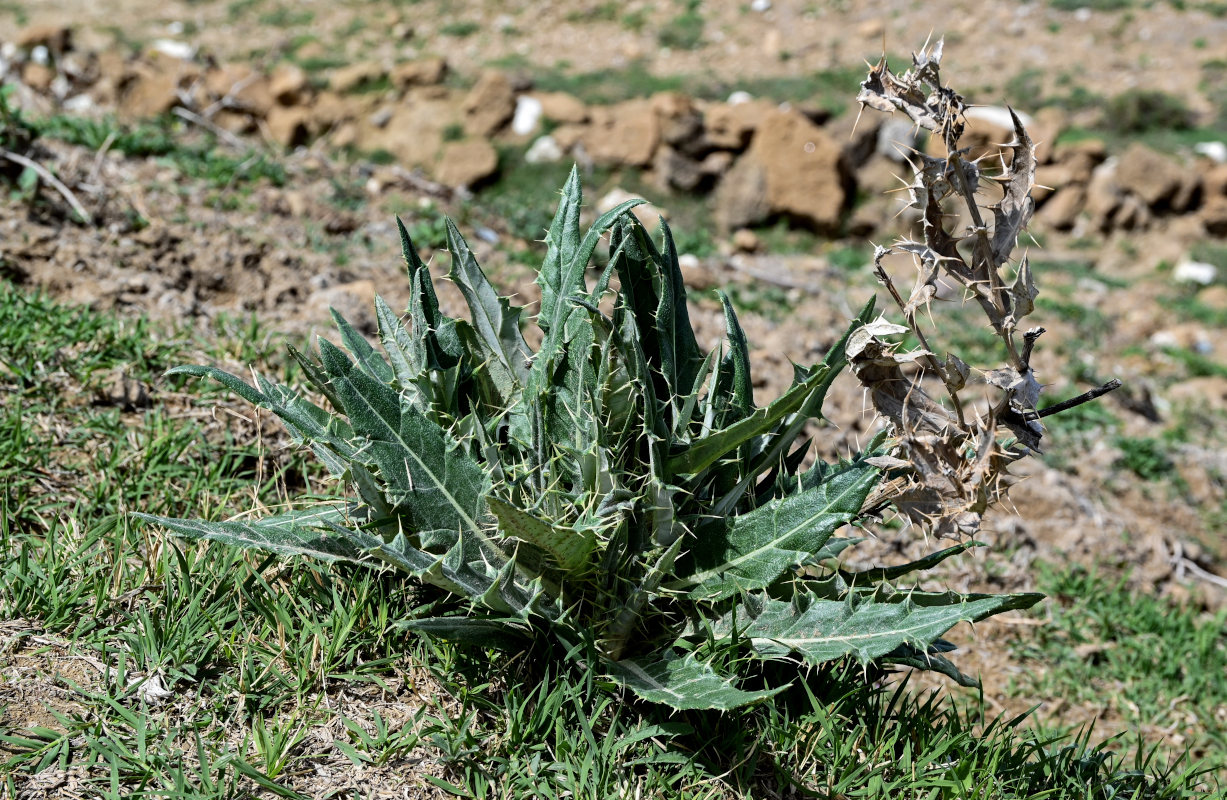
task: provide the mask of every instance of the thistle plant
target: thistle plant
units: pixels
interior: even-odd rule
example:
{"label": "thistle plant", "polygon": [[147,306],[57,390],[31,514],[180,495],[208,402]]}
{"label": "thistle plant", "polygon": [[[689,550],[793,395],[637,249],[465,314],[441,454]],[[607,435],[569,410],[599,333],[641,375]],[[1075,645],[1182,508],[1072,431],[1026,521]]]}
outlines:
{"label": "thistle plant", "polygon": [[[857,571],[831,566],[858,541],[855,527],[889,498],[882,486],[901,488],[901,508],[913,504],[915,443],[904,411],[891,416],[892,389],[872,371],[897,369],[871,300],[820,363],[795,366],[791,387],[764,407],[755,404],[749,345],[727,296],[720,294],[727,336],[716,350],[704,353],[695,339],[673,236],[662,219],[656,241],[623,203],[581,232],[581,187],[573,170],[547,234],[536,325],[542,342],[534,352],[522,334],[521,309],[497,294],[455,225],[447,222],[450,275],[467,303],[468,319],[451,319],[440,310],[430,275],[402,224],[399,230],[412,293],[405,320],[377,297],[378,350],[334,312],[344,350],[320,338],[317,356],[290,350],[327,406],[317,405],[301,392],[257,376],[255,386],[210,366],[180,366],[171,373],[211,378],[280,418],[293,438],[313,451],[348,489],[347,498],[253,521],[208,522],[143,516],[180,535],[292,555],[394,569],[455,596],[451,612],[403,621],[411,629],[476,645],[516,650],[543,636],[646,700],[681,709],[728,709],[763,700],[785,687],[743,680],[754,659],[810,666],[845,658],[939,670],[963,684],[975,684],[942,655],[953,647],[940,638],[954,625],[1037,603],[1039,594],[983,595],[915,589],[914,576],[977,544],[963,540],[909,564]],[[828,388],[850,361],[895,427],[847,460],[804,467]],[[605,241],[609,264],[591,286],[585,270]],[[962,466],[974,456],[960,439],[958,454],[940,453]],[[1016,390],[994,419],[1025,406]]]}

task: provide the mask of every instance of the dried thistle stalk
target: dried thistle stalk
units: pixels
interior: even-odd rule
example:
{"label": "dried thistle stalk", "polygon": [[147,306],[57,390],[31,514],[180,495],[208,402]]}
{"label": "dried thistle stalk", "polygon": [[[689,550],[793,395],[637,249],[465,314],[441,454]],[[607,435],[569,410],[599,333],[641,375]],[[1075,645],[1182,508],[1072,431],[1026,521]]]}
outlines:
{"label": "dried thistle stalk", "polygon": [[[1020,322],[1032,312],[1038,291],[1027,255],[1018,262],[1011,282],[1002,277],[1032,213],[1036,162],[1033,144],[1018,116],[1010,109],[1014,135],[998,174],[987,176],[959,145],[965,129],[963,96],[940,83],[941,41],[913,55],[911,67],[900,76],[891,71],[885,57],[872,67],[857,97],[863,108],[904,113],[918,126],[939,135],[947,151],[944,159],[917,152],[909,154],[914,176],[908,187],[908,204],[921,213],[921,240],[906,238],[875,251],[875,274],[903,313],[907,329],[882,321],[860,328],[848,341],[848,358],[875,408],[889,423],[898,446],[881,464],[892,472],[868,501],[872,508],[892,504],[908,519],[949,537],[976,534],[985,510],[1002,497],[1012,482],[1008,465],[1039,449],[1043,432],[1038,405],[1042,389],[1031,366],[1031,355],[1043,328],[1032,328],[1019,335]],[[984,313],[1003,346],[1007,362],[1000,367],[979,369],[984,383],[998,390],[988,408],[969,419],[960,393],[967,387],[973,369],[952,352],[940,359],[918,321],[918,313],[933,301],[942,275],[958,284]],[[905,300],[883,266],[883,260],[894,253],[910,253],[918,270],[915,284]],[[903,354],[881,336],[911,330],[921,349]],[[937,402],[921,385],[928,375],[940,379],[949,403]],[[1120,386],[1115,380],[1075,400],[1083,402]],[[980,205],[993,184],[1001,189],[1001,198]],[[961,230],[954,230],[952,221],[963,220]],[[999,442],[999,428],[1009,431]]]}

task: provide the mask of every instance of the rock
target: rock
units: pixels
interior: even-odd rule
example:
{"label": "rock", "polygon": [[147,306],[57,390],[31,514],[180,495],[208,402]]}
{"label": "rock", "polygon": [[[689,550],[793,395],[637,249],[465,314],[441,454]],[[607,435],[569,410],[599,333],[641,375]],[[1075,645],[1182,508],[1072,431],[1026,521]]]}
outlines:
{"label": "rock", "polygon": [[582,141],[587,153],[594,163],[621,166],[646,166],[651,163],[660,137],[660,128],[657,116],[651,102],[647,100],[630,100],[610,106],[591,108],[591,120],[582,137]]}
{"label": "rock", "polygon": [[211,119],[212,123],[222,129],[235,134],[241,134],[251,132],[255,127],[254,118],[249,114],[243,112],[221,109],[215,113]]}
{"label": "rock", "polygon": [[1084,184],[1090,182],[1093,170],[1107,159],[1106,145],[1101,140],[1093,139],[1088,139],[1060,146],[1054,150],[1053,161],[1069,169],[1071,182]]}
{"label": "rock", "polygon": [[659,118],[661,140],[681,153],[691,157],[701,157],[709,148],[704,139],[704,122],[703,117],[690,97],[679,92],[663,92],[652,96],[651,102]]}
{"label": "rock", "polygon": [[1227,164],[1217,164],[1202,173],[1202,180],[1203,190],[1206,197],[1227,196]]}
{"label": "rock", "polygon": [[1080,214],[1087,204],[1087,190],[1085,186],[1074,184],[1061,189],[1051,196],[1040,208],[1036,216],[1037,221],[1043,226],[1057,230],[1066,231],[1073,229]]}
{"label": "rock", "polygon": [[1068,127],[1068,114],[1060,108],[1050,106],[1039,110],[1035,115],[1033,124],[1027,129],[1034,145],[1037,164],[1050,164],[1055,154],[1056,142],[1062,131]]}
{"label": "rock", "polygon": [[1115,216],[1123,203],[1122,193],[1114,178],[1117,166],[1117,160],[1113,159],[1105,162],[1095,169],[1087,186],[1086,209],[1095,228],[1101,232],[1107,232],[1111,230]]}
{"label": "rock", "polygon": [[368,125],[361,125],[357,128],[354,145],[366,150],[384,149],[393,154],[398,164],[406,168],[421,167],[433,170],[445,139],[458,126],[462,124],[462,115],[455,93],[440,87],[419,87],[408,92],[402,102],[394,108],[392,117],[384,127],[378,128]]}
{"label": "rock", "polygon": [[551,135],[560,148],[565,152],[570,151],[578,145],[580,145],[588,131],[587,126],[583,124],[564,124],[553,131]]}
{"label": "rock", "polygon": [[1035,185],[1032,191],[1032,195],[1037,205],[1041,206],[1056,192],[1073,184],[1073,170],[1065,164],[1049,164],[1038,167],[1035,174]]}
{"label": "rock", "polygon": [[877,152],[879,131],[883,120],[887,118],[884,114],[862,114],[859,120],[855,114],[842,115],[821,125],[835,141],[840,142],[846,159],[851,169],[858,169],[868,162]]}
{"label": "rock", "polygon": [[1184,260],[1176,265],[1172,277],[1179,282],[1193,283],[1208,286],[1214,283],[1217,277],[1217,267],[1213,264],[1188,260]]}
{"label": "rock", "polygon": [[390,78],[394,87],[400,91],[417,86],[434,86],[442,83],[448,72],[447,62],[442,57],[434,57],[405,62],[396,65],[390,74]]}
{"label": "rock", "polygon": [[1170,207],[1172,200],[1180,190],[1185,180],[1185,173],[1179,166],[1164,156],[1139,143],[1134,143],[1120,156],[1115,175],[1115,183],[1126,191],[1138,197],[1152,210],[1164,210]]}
{"label": "rock", "polygon": [[516,101],[513,86],[505,74],[496,70],[485,71],[465,97],[463,103],[465,115],[464,127],[467,133],[474,136],[488,137],[498,132],[514,116]]}
{"label": "rock", "polygon": [[56,75],[55,70],[50,66],[32,61],[27,61],[22,68],[21,76],[22,82],[36,91],[45,92],[49,90]]}
{"label": "rock", "polygon": [[795,110],[774,110],[765,117],[743,159],[761,168],[765,174],[767,200],[772,213],[786,215],[816,229],[830,231],[838,228],[848,194],[850,179],[840,147],[828,134]]}
{"label": "rock", "polygon": [[1197,297],[1197,301],[1203,305],[1215,311],[1222,312],[1227,311],[1227,286],[1219,284],[1206,287],[1198,292]]}
{"label": "rock", "polygon": [[516,100],[516,104],[511,126],[513,135],[524,137],[531,135],[538,129],[542,116],[542,106],[539,100],[527,95],[521,95]]}
{"label": "rock", "polygon": [[537,138],[527,150],[524,157],[525,161],[530,164],[555,163],[561,161],[566,153],[553,136],[545,135]]}
{"label": "rock", "polygon": [[1194,144],[1193,151],[1219,164],[1227,163],[1227,142],[1219,141],[1210,141]]}
{"label": "rock", "polygon": [[324,91],[317,95],[310,107],[311,116],[314,128],[323,131],[333,127],[346,120],[354,118],[358,111],[358,104],[351,99],[330,91]]}
{"label": "rock", "polygon": [[[597,203],[597,212],[603,214],[629,200],[636,199],[643,199],[641,195],[631,193],[619,187],[611,190],[599,199]],[[668,215],[656,206],[650,203],[644,203],[633,208],[632,212],[640,222],[651,232],[659,226],[659,217]]]}
{"label": "rock", "polygon": [[498,154],[492,145],[484,139],[467,139],[460,141],[448,142],[444,144],[434,171],[434,177],[439,181],[450,186],[470,188],[487,180],[498,172]]}
{"label": "rock", "polygon": [[543,117],[557,123],[583,123],[588,121],[589,115],[587,106],[577,98],[570,94],[563,92],[535,92],[530,95],[541,103]]}
{"label": "rock", "polygon": [[1218,195],[1207,198],[1199,214],[1200,220],[1206,232],[1215,236],[1227,236],[1227,196]]}
{"label": "rock", "polygon": [[700,169],[705,177],[710,178],[717,179],[729,170],[735,158],[733,153],[726,151],[715,151],[706,155],[700,164]]}
{"label": "rock", "polygon": [[295,64],[284,62],[275,67],[269,79],[268,89],[277,103],[284,105],[296,105],[304,99],[307,89],[307,76],[304,70]]}
{"label": "rock", "polygon": [[139,119],[153,117],[169,112],[178,102],[178,76],[167,71],[156,71],[145,65],[138,65],[122,84],[120,90],[119,111],[120,115],[129,119]]}
{"label": "rock", "polygon": [[29,26],[19,31],[13,39],[14,44],[20,49],[29,51],[36,47],[44,47],[51,53],[57,56],[72,49],[72,29],[68,26],[56,24],[44,24]]}
{"label": "rock", "polygon": [[189,43],[173,39],[156,39],[149,46],[150,53],[164,55],[180,61],[189,61],[195,58],[197,54],[196,48]]}
{"label": "rock", "polygon": [[746,228],[740,228],[734,232],[731,242],[736,251],[744,253],[754,253],[761,249],[762,243],[759,237],[752,231]]}
{"label": "rock", "polygon": [[230,104],[255,115],[261,117],[265,116],[275,103],[267,78],[256,72],[247,64],[229,64],[207,71],[204,78],[205,87],[212,96],[217,99],[227,98]]}
{"label": "rock", "polygon": [[771,207],[767,197],[767,174],[764,166],[744,155],[724,175],[717,188],[714,199],[714,217],[719,229],[726,231],[755,225],[766,221],[771,216]]}
{"label": "rock", "polygon": [[336,92],[343,94],[352,92],[366,85],[375,83],[386,77],[388,73],[376,62],[359,62],[340,67],[334,71],[329,81],[329,88]]}
{"label": "rock", "polygon": [[763,118],[768,114],[776,110],[776,104],[769,101],[749,99],[743,102],[708,105],[704,110],[705,141],[711,148],[739,151],[745,150]]}
{"label": "rock", "polygon": [[268,134],[273,141],[285,148],[291,148],[306,144],[310,137],[310,112],[306,108],[299,106],[275,106],[269,112],[265,120]]}
{"label": "rock", "polygon": [[657,149],[653,163],[653,170],[658,184],[664,189],[677,189],[689,192],[697,191],[708,176],[703,170],[700,162],[681,153],[665,144]]}

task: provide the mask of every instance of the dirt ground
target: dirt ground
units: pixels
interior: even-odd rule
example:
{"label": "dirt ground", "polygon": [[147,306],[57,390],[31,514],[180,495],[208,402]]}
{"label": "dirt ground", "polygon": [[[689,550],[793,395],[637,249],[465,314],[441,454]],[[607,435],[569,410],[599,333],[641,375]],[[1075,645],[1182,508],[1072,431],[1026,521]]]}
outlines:
{"label": "dirt ground", "polygon": [[[1053,88],[1072,76],[1105,95],[1140,86],[1182,95],[1195,112],[1209,113],[1199,63],[1227,55],[1227,18],[1165,2],[1120,12],[1060,11],[1043,2],[793,3],[703,3],[704,44],[693,50],[661,48],[655,31],[685,11],[684,3],[634,1],[618,5],[595,2],[304,2],[286,6],[312,14],[298,29],[273,21],[277,3],[205,0],[41,0],[35,3],[0,3],[0,41],[27,24],[72,20],[81,47],[101,49],[172,36],[223,59],[270,63],[295,35],[310,33],[327,50],[353,59],[394,61],[438,53],[461,75],[501,60],[585,72],[641,61],[655,74],[715,74],[735,86],[739,76],[777,76],[856,66],[881,51],[907,52],[932,32],[946,37],[945,76],[961,88],[985,94],[1030,70]],[[377,290],[395,307],[406,299],[392,213],[423,220],[456,208],[454,196],[428,194],[408,178],[367,191],[368,168],[316,149],[288,154],[286,186],[259,185],[241,204],[227,203],[226,190],[181,180],[166,164],[51,144],[60,174],[87,172],[105,196],[99,225],[87,228],[0,198],[0,276],[74,302],[179,321],[255,312],[274,331],[324,332],[331,305],[361,326],[371,326],[370,300]],[[1091,260],[1089,277],[1037,276],[1041,289],[1100,312],[1106,328],[1098,346],[1079,342],[1077,326],[1048,310],[1031,318],[1049,329],[1037,364],[1061,397],[1085,390],[1067,377],[1066,361],[1078,357],[1094,375],[1124,379],[1127,388],[1106,399],[1130,436],[1152,437],[1173,420],[1199,414],[1211,421],[1204,436],[1182,444],[1176,469],[1188,491],[1173,494],[1121,468],[1119,451],[1110,440],[1068,443],[1053,435],[1049,448],[1064,457],[1030,461],[1021,471],[1028,477],[986,522],[984,539],[1007,557],[983,552],[944,572],[955,589],[1034,589],[1034,560],[1070,560],[1126,572],[1135,584],[1214,610],[1226,604],[1227,545],[1206,512],[1223,506],[1227,465],[1220,423],[1227,408],[1227,380],[1221,377],[1187,378],[1156,341],[1204,341],[1208,359],[1227,364],[1223,330],[1176,317],[1156,300],[1170,288],[1171,275],[1155,269],[1162,262],[1177,263],[1205,234],[1177,219],[1144,232],[1112,234],[1087,246],[1066,235],[1043,231],[1043,258]],[[791,377],[790,359],[805,363],[826,349],[873,289],[872,278],[835,268],[822,255],[766,255],[710,258],[687,275],[696,285],[757,284],[770,275],[792,302],[788,316],[747,313],[743,320],[760,377],[759,402],[775,395]],[[997,709],[1019,712],[1045,700],[1005,692],[1011,671],[1008,643],[1028,621],[1019,616],[960,633],[962,668],[985,677],[985,698]],[[507,226],[479,213],[473,221],[496,232],[502,247],[475,241],[478,257],[507,291],[533,298],[530,272],[506,258]],[[860,393],[849,379],[831,396],[826,413],[838,426],[826,448],[845,451],[869,430]],[[711,345],[722,329],[717,303],[706,296],[693,304],[701,344]],[[910,533],[887,534],[863,556],[914,554],[927,544]],[[1048,705],[1040,711],[1070,724],[1099,717],[1101,709]],[[465,38],[447,32],[466,20],[481,27]],[[333,203],[340,187],[355,191],[361,202]],[[150,223],[139,230],[130,225],[132,208]],[[1113,734],[1121,722],[1106,719],[1097,732]],[[643,17],[639,29],[625,23],[627,14]],[[444,304],[458,311],[458,297],[444,294]]]}

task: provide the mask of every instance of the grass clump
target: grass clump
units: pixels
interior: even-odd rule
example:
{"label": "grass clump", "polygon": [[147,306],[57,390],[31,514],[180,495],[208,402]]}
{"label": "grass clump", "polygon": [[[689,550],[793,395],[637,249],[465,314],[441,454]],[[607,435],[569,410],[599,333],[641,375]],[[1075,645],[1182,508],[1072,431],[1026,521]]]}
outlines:
{"label": "grass clump", "polygon": [[1193,127],[1192,113],[1182,98],[1159,90],[1131,89],[1109,99],[1104,107],[1102,125],[1111,131],[1119,134],[1134,135],[1163,130],[1180,131],[1188,130]]}

